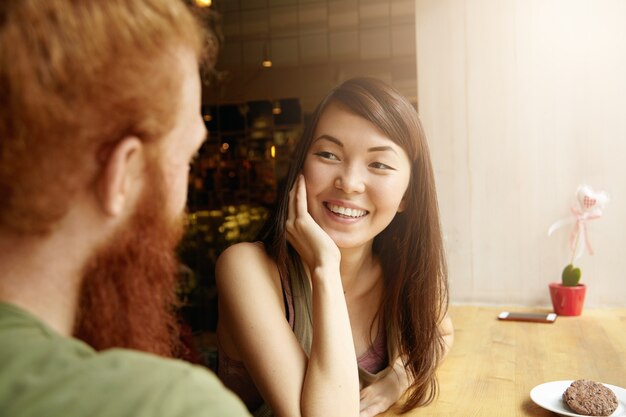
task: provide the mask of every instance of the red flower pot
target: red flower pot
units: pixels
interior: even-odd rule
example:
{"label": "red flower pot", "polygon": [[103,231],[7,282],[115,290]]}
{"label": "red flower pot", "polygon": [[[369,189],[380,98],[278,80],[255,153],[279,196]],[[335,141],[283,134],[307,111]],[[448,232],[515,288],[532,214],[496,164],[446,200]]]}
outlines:
{"label": "red flower pot", "polygon": [[560,283],[551,283],[549,286],[553,308],[555,313],[560,316],[579,316],[582,312],[586,290],[586,286],[583,284],[579,284],[575,286],[565,286]]}

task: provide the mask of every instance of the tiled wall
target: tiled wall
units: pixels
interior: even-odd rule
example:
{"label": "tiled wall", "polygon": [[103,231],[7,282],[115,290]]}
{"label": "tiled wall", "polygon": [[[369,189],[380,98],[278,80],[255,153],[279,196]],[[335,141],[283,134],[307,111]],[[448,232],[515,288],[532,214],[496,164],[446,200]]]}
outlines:
{"label": "tiled wall", "polygon": [[[305,111],[310,111],[325,92],[344,79],[358,75],[375,76],[391,83],[412,99],[416,98],[415,0],[235,0],[215,2],[215,7],[222,15],[225,41],[217,67],[226,72],[225,81],[206,96],[206,102],[229,102],[282,97],[301,97]],[[266,55],[274,62],[271,69],[263,69],[260,64]]]}

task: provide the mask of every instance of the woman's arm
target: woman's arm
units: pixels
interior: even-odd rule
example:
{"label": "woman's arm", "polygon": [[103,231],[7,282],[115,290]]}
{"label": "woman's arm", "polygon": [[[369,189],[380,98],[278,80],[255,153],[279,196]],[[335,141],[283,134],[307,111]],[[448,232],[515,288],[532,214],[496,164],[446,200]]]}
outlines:
{"label": "woman's arm", "polygon": [[219,256],[216,268],[216,279],[218,294],[219,317],[217,332],[221,349],[233,359],[242,361],[260,393],[272,408],[277,416],[300,416],[299,402],[302,385],[306,369],[306,357],[285,317],[280,279],[276,270],[260,244],[240,243],[230,247]]}
{"label": "woman's arm", "polygon": [[[361,390],[360,409],[360,417],[372,417],[387,410],[401,398],[410,385],[410,380],[402,361],[399,356],[393,363],[391,371],[374,383]],[[441,361],[443,360],[452,346],[454,339],[454,332],[452,322],[449,316],[446,314],[439,327],[440,333],[444,341],[444,350]]]}
{"label": "woman's arm", "polygon": [[322,267],[314,270],[311,277],[313,282],[317,280],[313,285],[312,296],[313,324],[313,335],[310,356],[303,388],[301,403],[303,415],[318,416],[357,416],[359,409],[359,387],[358,368],[347,308],[339,274],[334,268],[326,269]]}
{"label": "woman's arm", "polygon": [[290,205],[286,228],[289,242],[297,251],[310,274],[312,290],[312,314],[313,332],[311,350],[302,392],[301,405],[303,415],[320,416],[357,416],[359,407],[359,392],[358,369],[348,312],[340,272],[340,263],[341,257],[338,247],[313,219],[308,212],[306,190],[304,177],[300,175],[290,195]]}
{"label": "woman's arm", "polygon": [[306,209],[306,195],[304,180],[300,178],[290,197],[290,214],[286,225],[290,242],[299,253],[311,274],[313,321],[313,335],[310,356],[308,360],[286,320],[279,276],[275,265],[259,245],[249,244],[236,245],[223,253],[216,268],[220,307],[220,319],[218,331],[223,350],[244,362],[258,389],[277,416],[357,416],[359,407],[358,369],[347,309],[339,272],[340,253],[335,244],[312,219]]}

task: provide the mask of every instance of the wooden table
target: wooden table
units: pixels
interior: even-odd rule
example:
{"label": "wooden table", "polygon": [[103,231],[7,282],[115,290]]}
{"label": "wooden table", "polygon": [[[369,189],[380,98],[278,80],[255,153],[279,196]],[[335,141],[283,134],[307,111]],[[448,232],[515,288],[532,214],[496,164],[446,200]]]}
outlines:
{"label": "wooden table", "polygon": [[[506,417],[521,416],[556,416],[532,402],[529,395],[532,388],[544,382],[586,378],[626,388],[626,308],[612,309],[586,309],[580,317],[560,317],[552,324],[499,321],[496,317],[501,310],[544,312],[538,309],[464,306],[451,306],[450,313],[455,327],[455,341],[453,347],[438,373],[440,388],[439,398],[430,406],[414,410],[402,416]],[[400,416],[391,410],[379,416]]]}

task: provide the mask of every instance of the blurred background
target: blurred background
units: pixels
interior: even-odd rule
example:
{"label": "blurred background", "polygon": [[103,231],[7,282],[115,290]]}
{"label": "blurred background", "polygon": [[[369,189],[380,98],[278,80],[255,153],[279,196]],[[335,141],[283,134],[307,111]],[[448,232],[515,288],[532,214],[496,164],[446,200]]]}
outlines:
{"label": "blurred background", "polygon": [[572,255],[567,243],[572,224],[547,237],[548,226],[569,215],[579,183],[611,195],[603,217],[588,222],[588,235],[596,254],[585,253],[576,263],[582,270],[582,282],[588,285],[586,307],[624,306],[626,298],[625,214],[626,163],[626,2],[619,0],[217,0],[197,0],[192,3],[212,10],[208,23],[218,28],[223,38],[217,66],[203,89],[203,116],[210,134],[189,176],[189,230],[180,250],[185,279],[180,292],[186,306],[185,315],[195,333],[212,334],[217,314],[213,270],[216,257],[231,243],[253,239],[273,207],[277,188],[289,165],[290,154],[317,103],[329,89],[348,78],[359,75],[378,77],[394,86],[414,104],[420,114],[428,138],[436,176],[448,262],[452,303],[550,307],[548,284],[557,280]]}

